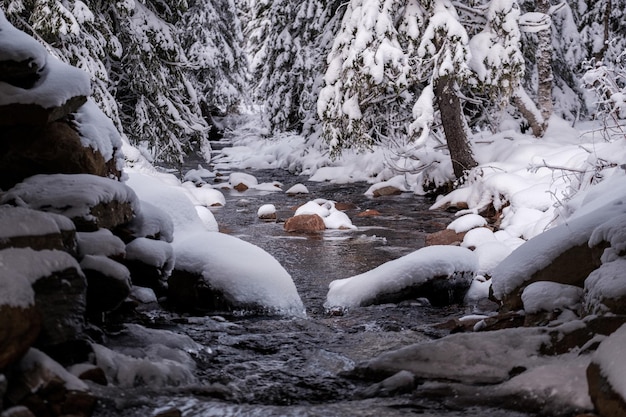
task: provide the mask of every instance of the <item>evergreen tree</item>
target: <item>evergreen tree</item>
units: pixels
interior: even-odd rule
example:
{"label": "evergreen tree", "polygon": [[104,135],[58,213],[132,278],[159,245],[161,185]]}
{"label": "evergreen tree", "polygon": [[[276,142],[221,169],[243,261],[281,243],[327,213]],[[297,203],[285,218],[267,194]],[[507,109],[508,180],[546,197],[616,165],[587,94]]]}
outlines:
{"label": "evergreen tree", "polygon": [[250,11],[252,15],[247,30],[253,77],[256,81],[254,91],[256,100],[262,105],[265,118],[272,131],[285,131],[290,130],[310,132],[316,117],[316,103],[322,74],[325,70],[325,60],[335,31],[341,19],[341,0],[305,0],[299,3],[287,0],[278,0],[273,2],[263,1],[255,2]]}
{"label": "evergreen tree", "polygon": [[210,1],[190,0],[188,9],[179,23],[183,48],[188,58],[190,71],[193,75],[195,89],[198,93],[197,101],[201,105],[204,117],[209,118],[211,111],[225,112],[237,108],[242,101],[247,102],[248,64],[244,49],[244,42],[241,23],[238,16],[236,6],[233,0],[216,0]]}

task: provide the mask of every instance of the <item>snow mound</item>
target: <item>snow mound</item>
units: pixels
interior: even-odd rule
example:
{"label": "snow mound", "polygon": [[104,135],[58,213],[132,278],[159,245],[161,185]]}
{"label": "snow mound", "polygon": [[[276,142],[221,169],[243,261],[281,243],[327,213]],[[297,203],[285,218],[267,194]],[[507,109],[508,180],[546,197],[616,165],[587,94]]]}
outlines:
{"label": "snow mound", "polygon": [[205,178],[212,178],[216,177],[216,174],[205,168],[204,168],[199,164],[197,169],[191,169],[185,173],[183,178],[184,182],[189,181],[196,183],[201,184],[205,183]]}
{"label": "snow mound", "polygon": [[125,253],[125,244],[120,238],[116,236],[108,229],[100,229],[94,232],[77,232],[78,252],[79,259],[89,255],[99,255],[108,257],[115,256],[123,256]]}
{"label": "snow mound", "polygon": [[530,284],[526,287],[522,294],[522,301],[524,305],[524,309],[526,313],[534,314],[543,311],[550,312],[556,310],[562,310],[567,309],[576,312],[580,311],[583,291],[580,287],[553,282],[541,281]]}
{"label": "snow mound", "polygon": [[249,188],[254,188],[259,184],[257,178],[252,175],[245,173],[238,172],[236,173],[231,173],[229,177],[229,185],[232,187],[242,184]]}
{"label": "snow mound", "polygon": [[191,200],[197,205],[208,207],[215,206],[225,206],[226,202],[225,198],[221,191],[214,189],[211,185],[205,184],[199,187],[198,187],[192,182],[188,181],[182,184],[182,185],[192,196]]}
{"label": "snow mound", "polygon": [[626,258],[620,258],[604,264],[590,274],[585,281],[585,295],[584,299],[585,307],[585,311],[591,314],[603,314],[611,312],[615,312],[607,305],[612,299],[614,304],[621,304],[620,301],[626,298]]}
{"label": "snow mound", "polygon": [[164,241],[171,242],[173,238],[174,227],[172,219],[166,211],[146,201],[140,201],[141,211],[134,217],[129,226],[130,230],[135,236],[157,238]]}
{"label": "snow mound", "polygon": [[48,54],[44,46],[28,35],[24,32],[15,28],[6,18],[3,10],[0,10],[0,32],[3,34],[0,37],[0,61],[12,61],[19,62],[31,60],[31,66],[35,66],[41,68],[45,65]]}
{"label": "snow mound", "polygon": [[26,208],[7,205],[0,205],[0,214],[0,242],[8,240],[15,237],[26,236],[37,236],[53,234],[58,234],[62,231],[68,231],[75,230],[75,226],[67,217],[51,213],[47,213]]}
{"label": "snow mound", "polygon": [[136,214],[139,210],[139,204],[134,191],[124,184],[111,179],[87,174],[54,174],[52,175],[36,175],[28,178],[3,194],[0,198],[0,203],[14,202],[33,208],[64,215],[71,218],[82,218],[88,221],[94,221],[95,217],[90,214],[91,209],[99,204],[115,201],[123,203],[129,203]]}
{"label": "snow mound", "polygon": [[274,215],[276,212],[276,207],[272,204],[265,204],[258,208],[257,215],[260,218],[267,216]]}
{"label": "snow mound", "polygon": [[6,305],[16,307],[27,307],[34,304],[34,292],[31,286],[39,279],[67,269],[73,268],[81,272],[77,261],[67,253],[56,250],[49,250],[35,251],[29,248],[9,248],[0,251],[0,289],[0,305]]}
{"label": "snow mound", "polygon": [[199,232],[188,233],[174,240],[173,245],[176,258],[176,269],[199,274],[203,277],[207,285],[220,291],[235,304],[258,306],[269,312],[288,315],[303,316],[305,310],[292,278],[276,259],[257,246],[231,236],[220,233]]}
{"label": "snow mound", "polygon": [[309,192],[308,188],[303,184],[299,183],[298,183],[289,188],[286,192],[286,194],[308,194]]}
{"label": "snow mound", "polygon": [[618,330],[613,333],[602,342],[597,349],[592,358],[592,362],[598,365],[602,374],[608,381],[613,390],[620,395],[622,399],[626,399],[626,362],[624,358],[626,346],[626,325],[622,325]]}
{"label": "snow mound", "polygon": [[131,260],[138,260],[145,264],[159,268],[164,270],[165,277],[168,276],[171,272],[174,266],[174,255],[172,247],[169,243],[163,241],[144,238],[137,238],[126,245],[126,259]]}
{"label": "snow mound", "polygon": [[[353,307],[366,305],[382,295],[399,293],[411,287],[422,284],[439,277],[445,277],[452,283],[458,280],[470,282],[478,268],[478,262],[474,253],[465,248],[450,246],[430,246],[419,250],[392,261],[385,263],[370,271],[349,278],[332,281],[329,285],[329,290],[325,304],[326,308],[339,307]],[[468,280],[467,275],[472,275]]]}
{"label": "snow mound", "polygon": [[479,215],[475,214],[466,214],[456,219],[447,226],[447,229],[453,230],[457,233],[467,232],[468,231],[475,228],[484,226],[488,225],[486,219]]}

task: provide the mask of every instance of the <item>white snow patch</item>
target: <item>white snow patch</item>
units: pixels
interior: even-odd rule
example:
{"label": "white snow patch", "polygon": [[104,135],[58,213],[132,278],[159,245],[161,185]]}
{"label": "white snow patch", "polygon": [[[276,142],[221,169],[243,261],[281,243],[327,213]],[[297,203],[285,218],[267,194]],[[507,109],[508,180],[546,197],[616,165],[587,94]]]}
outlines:
{"label": "white snow patch", "polygon": [[601,343],[592,357],[592,361],[597,364],[600,368],[602,375],[607,378],[608,382],[616,393],[620,395],[622,399],[626,399],[626,362],[624,358],[626,354],[626,325],[622,325],[618,330],[613,333]]}
{"label": "white snow patch", "polygon": [[125,252],[125,244],[120,238],[112,234],[111,230],[105,229],[100,229],[94,232],[79,232],[76,234],[78,246],[78,255],[80,259],[87,255],[100,255],[108,257],[115,256],[124,256]]}
{"label": "white snow patch", "polygon": [[475,214],[466,214],[456,219],[447,226],[447,229],[453,230],[457,233],[467,232],[471,229],[488,225],[486,219],[479,215]]}
{"label": "white snow patch", "polygon": [[299,183],[298,183],[289,188],[286,192],[286,194],[308,194],[309,192],[308,188],[303,184]]}
{"label": "white snow patch", "polygon": [[582,304],[583,289],[578,287],[554,282],[541,281],[532,283],[525,288],[521,296],[525,312],[533,314],[543,311],[548,312],[567,309],[575,312],[579,312]]}

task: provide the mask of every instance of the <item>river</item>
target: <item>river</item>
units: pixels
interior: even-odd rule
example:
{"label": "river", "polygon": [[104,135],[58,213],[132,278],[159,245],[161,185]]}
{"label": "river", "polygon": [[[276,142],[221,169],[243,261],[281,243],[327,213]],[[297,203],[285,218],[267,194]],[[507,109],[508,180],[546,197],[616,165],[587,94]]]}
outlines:
{"label": "river", "polygon": [[[349,370],[357,363],[388,350],[441,337],[446,334],[431,325],[473,312],[468,306],[433,308],[421,300],[352,309],[341,315],[328,314],[322,307],[330,281],[355,275],[423,247],[426,234],[444,228],[451,220],[453,214],[427,210],[432,201],[411,194],[374,198],[363,196],[369,184],[361,183],[343,185],[305,182],[306,178],[275,170],[247,171],[261,182],[279,181],[285,190],[297,182],[305,183],[311,193],[291,197],[282,192],[224,190],[226,206],[212,209],[222,231],[260,246],[277,259],[292,276],[307,310],[307,318],[256,317],[248,316],[193,317],[161,311],[151,313],[149,325],[185,334],[211,349],[211,353],[197,357],[196,383],[186,386],[154,390],[143,388],[123,390],[110,386],[97,393],[102,399],[96,415],[100,417],[123,416],[153,416],[167,410],[178,410],[185,416],[322,416],[337,417],[360,416],[454,416],[521,417],[526,415],[499,408],[485,407],[466,407],[445,396],[425,397],[409,393],[388,397],[365,398],[361,394],[372,383],[343,377],[342,372]],[[318,197],[353,204],[355,208],[347,211],[357,230],[325,231],[318,234],[289,234],[284,231],[282,221],[293,214],[294,207]],[[269,222],[257,219],[257,209],[264,204],[275,204],[279,221]],[[379,210],[381,216],[361,217],[356,215],[368,209]],[[186,168],[195,167],[196,162],[191,161]]]}

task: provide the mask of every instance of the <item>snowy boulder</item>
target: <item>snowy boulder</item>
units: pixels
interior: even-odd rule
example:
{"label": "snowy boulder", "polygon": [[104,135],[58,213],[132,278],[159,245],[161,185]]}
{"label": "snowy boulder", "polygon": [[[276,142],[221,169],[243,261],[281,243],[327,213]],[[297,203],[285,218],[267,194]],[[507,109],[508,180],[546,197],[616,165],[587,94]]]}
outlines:
{"label": "snowy boulder", "polygon": [[86,255],[82,260],[80,265],[87,279],[87,310],[90,315],[97,317],[100,313],[111,311],[118,307],[130,295],[131,285],[130,272],[121,264],[103,256]]}
{"label": "snowy boulder", "polygon": [[126,247],[126,258],[122,262],[128,269],[132,278],[133,285],[136,285],[150,288],[160,295],[165,293],[167,285],[167,280],[171,273],[174,267],[174,254],[172,246],[168,243],[164,241],[155,240],[144,238],[138,238],[130,242]]}
{"label": "snowy boulder", "polygon": [[234,173],[230,174],[229,179],[229,185],[234,189],[241,192],[246,191],[247,189],[256,187],[258,184],[258,180],[252,175],[244,173],[238,172],[240,173]]}
{"label": "snowy boulder", "polygon": [[123,231],[118,229],[117,233],[123,233],[123,237],[126,242],[133,240],[135,238],[142,237],[169,242],[173,240],[174,225],[172,219],[168,213],[162,209],[146,201],[140,201],[140,210]]}
{"label": "snowy boulder", "polygon": [[450,223],[447,227],[447,229],[453,230],[458,233],[466,232],[474,228],[486,226],[487,222],[485,218],[479,215],[475,214],[466,214],[456,219]]}
{"label": "snowy boulder", "polygon": [[589,275],[584,284],[584,309],[586,314],[594,315],[609,314],[626,315],[626,258],[620,258],[604,264]]}
{"label": "snowy boulder", "polygon": [[0,83],[0,125],[35,124],[43,125],[66,116],[83,104],[91,93],[91,84],[89,75],[85,72],[62,62],[48,54],[42,46],[30,36],[12,26],[7,20],[4,14],[0,12],[0,59],[4,70],[9,69],[9,73],[3,72],[3,79]]}
{"label": "snowy boulder", "polygon": [[626,354],[626,324],[602,342],[592,357],[592,361],[587,370],[587,377],[590,397],[599,415],[603,417],[623,417],[626,413],[626,362],[624,358]]}
{"label": "snowy boulder", "polygon": [[544,325],[552,321],[559,319],[566,321],[577,319],[581,314],[583,290],[579,287],[552,282],[548,282],[539,281],[531,284],[526,287],[521,295],[525,313],[525,326]]}
{"label": "snowy boulder", "polygon": [[409,371],[418,379],[446,380],[470,384],[494,384],[508,380],[513,369],[529,368],[546,363],[538,356],[544,345],[550,344],[550,336],[545,328],[518,328],[485,333],[458,333],[433,341],[411,345],[384,353],[377,357],[357,365],[351,373],[358,377],[376,380],[381,380],[396,374],[401,371]]}
{"label": "snowy boulder", "polygon": [[221,191],[214,189],[211,185],[207,184],[198,186],[192,182],[188,181],[181,184],[191,195],[191,199],[194,204],[206,207],[223,207],[226,203],[225,198]]}
{"label": "snowy boulder", "polygon": [[112,229],[130,221],[139,208],[139,203],[133,190],[124,184],[114,180],[87,174],[68,175],[64,174],[54,174],[52,175],[36,175],[25,180],[3,194],[0,198],[0,203],[15,203],[39,210],[61,214],[71,218],[78,231],[94,231],[100,228]]}
{"label": "snowy boulder", "polygon": [[24,405],[37,416],[73,415],[88,416],[92,415],[97,401],[96,397],[91,394],[87,385],[69,372],[60,364],[41,351],[33,348],[27,353],[15,367],[15,376],[11,381],[11,385],[7,394],[15,403]]}
{"label": "snowy boulder", "polygon": [[3,289],[0,293],[0,307],[5,305],[24,308],[34,305],[42,320],[42,328],[38,340],[38,346],[57,345],[78,338],[82,333],[84,326],[86,284],[84,276],[75,259],[65,252],[54,250],[35,251],[29,248],[8,248],[0,251],[0,281]]}
{"label": "snowy boulder", "polygon": [[197,185],[201,185],[206,184],[206,179],[211,178],[215,178],[217,174],[203,167],[199,164],[197,169],[191,169],[187,171],[184,175],[183,180],[186,181],[191,181]]}
{"label": "snowy boulder", "polygon": [[601,249],[590,248],[588,243],[593,232],[597,227],[605,223],[606,219],[620,215],[626,208],[623,204],[611,203],[588,214],[568,220],[565,224],[559,225],[540,234],[531,239],[516,249],[493,270],[493,291],[495,298],[499,300],[504,310],[516,310],[522,307],[521,295],[524,288],[533,282],[540,281],[550,281],[582,287],[589,274],[600,266]]}
{"label": "snowy boulder", "polygon": [[225,234],[212,232],[187,233],[174,240],[173,245],[176,258],[175,268],[169,279],[169,293],[168,300],[176,309],[190,311],[241,311],[302,316],[305,310],[292,278],[276,259],[259,247]]}
{"label": "snowy boulder", "polygon": [[310,193],[308,189],[304,184],[298,183],[289,188],[285,193],[289,195],[306,194]]}
{"label": "snowy boulder", "polygon": [[428,298],[433,305],[445,305],[462,302],[478,268],[477,258],[470,250],[452,246],[430,246],[381,265],[373,270],[349,278],[332,281],[329,286],[329,290],[325,304],[325,308],[363,306],[393,302],[422,297]]}
{"label": "snowy boulder", "polygon": [[323,231],[327,228],[324,221],[318,214],[301,214],[289,218],[285,221],[284,226],[284,231],[291,233],[313,233]]}
{"label": "snowy boulder", "polygon": [[81,259],[88,255],[96,255],[108,257],[118,261],[124,258],[126,252],[124,243],[120,238],[116,236],[108,229],[100,229],[94,232],[77,232],[78,254],[78,258]]}
{"label": "snowy boulder", "polygon": [[29,247],[36,250],[51,249],[63,250],[70,253],[76,253],[76,237],[75,226],[67,217],[52,213],[47,213],[26,208],[6,205],[0,205],[0,249],[11,247]]}
{"label": "snowy boulder", "polygon": [[288,219],[285,224],[285,230],[290,231],[317,231],[315,230],[297,230],[295,226],[299,222],[304,221],[306,226],[311,226],[314,228],[318,222],[313,218],[298,219],[299,216],[306,215],[318,215],[323,221],[325,228],[330,229],[356,229],[347,214],[337,209],[334,201],[319,199],[320,200],[310,201],[297,208],[293,220]]}
{"label": "snowy boulder", "polygon": [[276,208],[273,204],[266,204],[264,205],[260,206],[257,212],[257,216],[259,219],[264,220],[273,221],[277,219]]}

